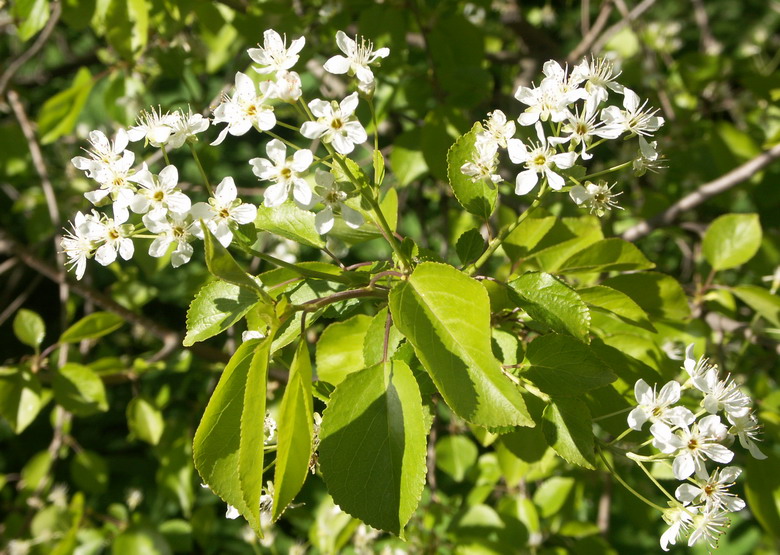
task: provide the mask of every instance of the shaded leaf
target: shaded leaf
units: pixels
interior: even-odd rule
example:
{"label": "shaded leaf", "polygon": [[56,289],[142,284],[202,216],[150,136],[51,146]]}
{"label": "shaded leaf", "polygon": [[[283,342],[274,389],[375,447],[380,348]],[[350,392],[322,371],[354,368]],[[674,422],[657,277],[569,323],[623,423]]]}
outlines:
{"label": "shaded leaf", "polygon": [[562,458],[571,463],[591,469],[595,469],[595,462],[594,441],[591,416],[586,404],[579,398],[554,398],[544,411],[542,428],[548,443]]}
{"label": "shaded leaf", "polygon": [[237,322],[258,302],[258,296],[248,289],[219,280],[208,283],[201,288],[194,298],[187,313],[187,332],[183,342],[183,346],[189,346],[195,343],[212,337],[224,331]]}
{"label": "shaded leaf", "polygon": [[113,332],[124,324],[124,319],[116,314],[108,312],[93,312],[72,325],[63,333],[59,339],[59,343],[75,343],[87,339],[95,339]]}

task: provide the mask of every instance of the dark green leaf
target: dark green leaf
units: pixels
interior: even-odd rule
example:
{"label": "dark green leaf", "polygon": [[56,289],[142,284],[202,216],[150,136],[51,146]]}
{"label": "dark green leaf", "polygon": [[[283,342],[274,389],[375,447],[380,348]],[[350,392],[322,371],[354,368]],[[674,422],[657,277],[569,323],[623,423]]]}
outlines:
{"label": "dark green leaf", "polygon": [[37,377],[25,368],[16,369],[8,368],[2,368],[3,372],[0,376],[0,413],[8,422],[15,433],[19,434],[23,431],[33,422],[45,403],[44,393]]}
{"label": "dark green leaf", "polygon": [[515,385],[502,374],[499,363],[492,354],[489,301],[487,293],[480,283],[444,264],[426,262],[417,266],[407,281],[396,286],[390,293],[390,308],[395,324],[414,347],[416,354],[453,411],[468,422],[488,428],[517,425],[533,425],[519,391]]}
{"label": "dark green leaf", "polygon": [[626,294],[606,286],[602,285],[598,285],[577,290],[582,300],[593,308],[613,314],[626,323],[640,327],[652,332],[656,331],[649,319],[646,312]]}
{"label": "dark green leaf", "polygon": [[580,398],[555,398],[544,410],[542,428],[548,443],[562,458],[571,463],[591,469],[595,469],[595,457],[591,415],[586,405]]}
{"label": "dark green leaf", "polygon": [[204,224],[205,257],[209,272],[227,282],[255,292],[265,299],[269,298],[267,294],[254,278],[245,272],[239,265],[225,247],[222,246],[210,230]]}
{"label": "dark green leaf", "polygon": [[476,260],[482,253],[485,249],[485,241],[478,229],[474,229],[466,230],[458,239],[456,245],[456,251],[460,260],[461,264],[465,265]]}
{"label": "dark green leaf", "polygon": [[426,431],[423,425],[422,400],[415,380],[409,367],[401,361],[389,361],[350,375],[336,388],[324,413],[320,436],[319,459],[323,476],[334,501],[346,512],[359,518],[371,526],[403,536],[403,528],[417,507],[425,483]]}
{"label": "dark green leaf", "polygon": [[640,272],[629,274],[621,275],[605,280],[602,284],[624,293],[633,299],[645,312],[651,316],[673,319],[686,319],[690,314],[690,308],[684,291],[679,283],[670,276],[654,272]]}
{"label": "dark green leaf", "polygon": [[70,473],[76,485],[85,492],[98,494],[106,491],[109,481],[109,473],[108,466],[104,458],[97,453],[85,450],[80,450],[71,461],[70,466]]}
{"label": "dark green leaf", "polygon": [[481,124],[477,121],[470,131],[457,139],[447,153],[447,173],[451,187],[460,204],[468,211],[485,220],[489,218],[496,206],[498,191],[497,185],[488,180],[478,180],[474,182],[472,178],[462,173],[461,168],[464,164],[474,159],[475,153],[474,148],[477,133],[483,130]]}
{"label": "dark green leaf", "polygon": [[113,332],[124,324],[124,319],[116,314],[108,312],[93,312],[70,326],[62,335],[59,340],[59,343],[75,343],[87,339],[95,339]]}
{"label": "dark green leaf", "polygon": [[54,373],[53,384],[54,395],[57,403],[67,410],[81,416],[86,416],[107,411],[108,407],[105,388],[101,379],[89,367],[74,363],[67,363]]}

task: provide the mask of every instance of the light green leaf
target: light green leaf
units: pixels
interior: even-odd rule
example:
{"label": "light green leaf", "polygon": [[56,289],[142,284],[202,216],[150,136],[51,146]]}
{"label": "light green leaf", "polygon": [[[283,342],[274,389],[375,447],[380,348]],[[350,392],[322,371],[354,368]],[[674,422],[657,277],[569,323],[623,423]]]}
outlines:
{"label": "light green leaf", "polygon": [[563,335],[550,334],[538,337],[528,344],[525,362],[532,366],[522,371],[522,377],[531,381],[541,390],[549,395],[576,396],[593,389],[607,385],[617,378],[610,368],[600,359],[596,357],[588,346]]}
{"label": "light green leaf", "polygon": [[146,47],[148,38],[149,16],[149,10],[146,0],[111,0],[105,15],[106,29],[106,38],[109,43],[121,56],[127,60],[137,59]]}
{"label": "light green leaf", "polygon": [[461,264],[465,265],[476,260],[482,253],[485,249],[485,241],[478,229],[473,228],[464,232],[458,239],[456,245],[456,251]]}
{"label": "light green leaf", "polygon": [[49,0],[16,0],[12,6],[13,14],[20,22],[18,29],[18,37],[23,41],[27,41],[45,26],[50,17],[50,7]]}
{"label": "light green leaf", "polygon": [[262,340],[250,340],[241,344],[227,365],[209,402],[195,434],[193,446],[193,455],[196,469],[209,488],[227,503],[237,508],[258,535],[263,535],[260,528],[259,505],[262,487],[264,428],[267,374],[272,334]]}
{"label": "light green leaf", "polygon": [[392,174],[396,179],[399,187],[404,187],[428,172],[428,167],[425,161],[425,158],[421,150],[421,128],[418,127],[398,135],[395,140],[391,151],[389,160],[392,168]]}
{"label": "light green leaf", "polygon": [[595,272],[642,270],[654,268],[655,264],[647,259],[641,251],[631,243],[622,239],[614,237],[595,242],[572,256],[561,265],[558,271],[562,273]]}
{"label": "light green leaf", "polygon": [[373,150],[373,157],[374,182],[377,186],[381,185],[384,179],[385,173],[385,168],[384,157],[380,150]]}
{"label": "light green leaf", "polygon": [[141,397],[136,397],[130,401],[127,407],[126,415],[129,429],[133,436],[152,445],[157,445],[164,431],[165,425],[161,411],[147,400]]}
{"label": "light green leaf", "polygon": [[447,473],[455,482],[461,482],[465,477],[467,472],[476,464],[478,455],[478,448],[468,437],[461,435],[448,435],[438,440],[435,445],[436,461],[436,465],[441,471]]}
{"label": "light green leaf", "polygon": [[105,388],[101,379],[93,370],[86,366],[75,363],[67,363],[54,373],[53,382],[54,397],[57,403],[67,410],[79,416],[88,416],[100,412],[108,411]]}
{"label": "light green leaf", "polygon": [[474,160],[476,136],[482,129],[481,123],[476,122],[470,131],[459,137],[447,152],[447,173],[450,184],[459,203],[469,212],[487,220],[495,209],[498,193],[497,185],[488,180],[480,180],[473,182],[471,177],[467,176],[461,172],[461,167],[466,163]]}
{"label": "light green leaf", "polygon": [[591,469],[595,469],[595,462],[594,441],[591,416],[586,404],[579,398],[554,398],[544,411],[542,428],[548,443],[562,458],[571,463]]}
{"label": "light green leaf", "polygon": [[544,481],[535,491],[533,497],[533,502],[540,509],[540,513],[543,518],[548,518],[558,513],[563,507],[573,490],[576,483],[574,478],[568,477],[560,477],[556,476]]}
{"label": "light green leaf", "polygon": [[598,285],[587,288],[581,289],[577,291],[583,301],[593,308],[613,314],[621,320],[625,322],[645,329],[652,332],[656,331],[649,319],[647,313],[630,297],[624,293],[603,285]]}
{"label": "light green leaf", "polygon": [[290,369],[288,384],[285,389],[280,408],[274,483],[273,520],[278,519],[285,509],[293,500],[303,485],[308,474],[314,432],[313,427],[312,372],[307,344],[303,339],[299,344]]}
{"label": "light green leaf", "polygon": [[604,239],[600,221],[596,216],[582,216],[575,218],[562,218],[555,222],[553,226],[533,248],[528,258],[533,259],[541,270],[551,273],[557,273],[565,261],[575,254],[590,245]]}
{"label": "light green leaf", "polygon": [[262,205],[258,207],[255,225],[258,230],[267,231],[308,246],[316,248],[323,248],[326,244],[317,232],[314,223],[315,217],[314,213],[300,208],[290,201],[273,208]]}
{"label": "light green leaf", "polygon": [[741,285],[730,289],[737,297],[770,322],[775,326],[780,327],[780,297],[763,288],[753,285]]}
{"label": "light green leaf", "polygon": [[109,473],[108,466],[104,458],[97,453],[85,450],[81,450],[75,455],[70,464],[70,474],[77,487],[85,492],[98,494],[106,491],[109,481]]}
{"label": "light green leaf", "polygon": [[93,312],[72,325],[63,333],[59,339],[59,343],[75,343],[87,339],[95,339],[113,332],[124,324],[124,319],[114,313],[106,312]]}
{"label": "light green leaf", "polygon": [[212,337],[224,331],[241,319],[258,301],[258,297],[254,292],[239,286],[219,280],[208,283],[201,288],[190,305],[187,315],[187,332],[183,342],[183,346],[189,346],[195,343]]}
{"label": "light green leaf", "polygon": [[83,108],[86,103],[94,84],[93,79],[87,67],[82,67],[77,73],[70,87],[50,98],[43,104],[37,118],[38,126],[38,134],[40,135],[42,144],[48,144],[73,131]]}
{"label": "light green leaf", "polygon": [[526,257],[529,252],[537,246],[556,223],[558,219],[554,216],[550,216],[535,218],[532,216],[527,218],[509,234],[502,244],[502,247],[509,258],[513,261]]}
{"label": "light green leaf", "polygon": [[363,343],[372,318],[366,315],[357,315],[346,320],[333,323],[324,330],[316,345],[316,367],[318,379],[337,385],[348,375],[366,367],[363,356]]}
{"label": "light green leaf", "polygon": [[45,325],[41,317],[36,313],[27,309],[21,309],[17,312],[13,322],[13,329],[16,336],[21,342],[37,350],[40,346],[45,336]]}
{"label": "light green leaf", "polygon": [[334,501],[345,511],[374,527],[403,536],[403,528],[417,507],[424,487],[426,470],[426,432],[423,422],[422,400],[416,381],[409,367],[401,361],[388,361],[350,375],[336,388],[324,413],[320,436],[319,460],[323,476]]}
{"label": "light green leaf", "polygon": [[252,276],[246,273],[239,265],[225,247],[222,246],[210,230],[204,225],[205,258],[209,272],[227,282],[255,292],[259,294],[261,298],[268,299],[268,295]]}
{"label": "light green leaf", "polygon": [[567,333],[585,342],[589,341],[590,314],[588,308],[576,291],[552,275],[542,272],[527,273],[508,283],[511,288],[517,296],[515,300],[533,319],[541,322],[553,330],[562,333]]}
{"label": "light green leaf", "polygon": [[[371,320],[365,334],[363,346],[363,359],[366,367],[372,366],[382,361],[385,356],[385,335],[388,316],[388,309],[385,307],[378,312]],[[387,335],[387,358],[392,358],[404,337],[391,321],[389,332]]]}
{"label": "light green leaf", "polygon": [[777,536],[780,525],[780,474],[776,471],[780,465],[780,460],[770,451],[766,460],[758,460],[747,456],[746,482],[745,486],[746,498],[752,512],[767,533]]}
{"label": "light green leaf", "polygon": [[145,555],[171,555],[172,551],[162,535],[156,530],[147,526],[133,524],[115,537],[111,543],[111,555],[135,555],[143,553]]}
{"label": "light green leaf", "polygon": [[714,220],[705,233],[702,244],[702,253],[709,264],[717,271],[737,267],[749,261],[757,252],[760,247],[762,239],[762,228],[757,214],[725,214]]}
{"label": "light green leaf", "polygon": [[394,323],[414,347],[417,356],[454,412],[470,423],[490,428],[516,425],[533,426],[519,389],[502,374],[499,363],[493,355],[491,345],[490,310],[487,292],[481,284],[448,265],[427,262],[417,266],[409,278],[391,291],[389,301]]}
{"label": "light green leaf", "polygon": [[630,274],[619,275],[605,280],[602,284],[624,293],[630,297],[650,316],[680,320],[688,318],[690,314],[690,309],[686,295],[680,284],[670,276],[655,272],[638,272]]}
{"label": "light green leaf", "polygon": [[6,419],[15,433],[20,434],[33,422],[45,403],[42,389],[37,377],[25,368],[16,370],[3,368],[9,372],[0,374],[0,415]]}

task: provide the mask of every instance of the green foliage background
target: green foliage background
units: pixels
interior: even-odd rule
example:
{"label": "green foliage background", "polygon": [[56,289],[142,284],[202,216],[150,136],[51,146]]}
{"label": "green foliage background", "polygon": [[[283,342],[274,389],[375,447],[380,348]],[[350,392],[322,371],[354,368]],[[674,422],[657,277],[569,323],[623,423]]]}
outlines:
{"label": "green foliage background", "polygon": [[[71,293],[65,300],[47,268],[58,268],[53,239],[69,216],[86,207],[87,180],[71,166],[89,130],[131,125],[139,110],[150,105],[205,111],[250,63],[245,52],[270,28],[307,39],[302,58],[324,60],[334,54],[336,30],[362,34],[392,51],[379,70],[376,98],[383,151],[388,160],[388,181],[398,189],[398,230],[447,260],[467,262],[469,247],[457,240],[478,221],[459,206],[447,184],[446,152],[456,139],[495,107],[515,115],[521,110],[512,96],[517,85],[537,80],[546,59],[565,60],[584,38],[583,17],[592,25],[606,3],[608,35],[600,34],[594,45],[622,60],[621,82],[660,107],[667,122],[657,137],[669,169],[620,184],[622,211],[603,221],[604,236],[618,234],[780,141],[780,11],[764,0],[655,1],[629,24],[620,10],[638,3],[393,0],[331,2],[163,0],[21,0],[0,5],[0,71],[5,72],[35,42],[46,25],[55,25],[42,47],[10,76],[0,99],[0,242],[5,261],[0,262],[0,445],[0,546],[14,539],[31,539],[34,553],[218,553],[287,552],[298,545],[323,553],[400,548],[415,552],[657,553],[662,520],[600,472],[575,469],[512,446],[545,443],[530,430],[493,445],[488,431],[468,427],[439,403],[431,408],[437,419],[430,439],[428,485],[406,531],[406,543],[384,534],[371,547],[359,546],[358,521],[336,510],[319,475],[311,476],[265,546],[246,534],[244,520],[225,520],[223,502],[199,485],[192,461],[193,433],[236,338],[232,333],[155,360],[164,340],[180,342],[188,305],[208,277],[202,253],[174,272],[139,248],[132,262],[89,271],[85,285],[146,320],[100,312],[60,341],[70,343],[67,366],[54,373],[36,357],[82,316],[98,311],[94,296]],[[721,547],[724,553],[775,553],[778,548],[780,485],[777,446],[780,396],[776,390],[780,302],[765,279],[780,267],[780,166],[776,163],[637,242],[644,256],[681,282],[694,305],[694,317],[660,330],[660,337],[711,338],[710,355],[739,378],[757,401],[769,460],[747,464],[748,510],[737,516]],[[217,179],[232,174],[247,201],[261,192],[246,160],[264,153],[265,137],[250,133],[227,148],[202,150],[207,173]],[[764,232],[756,256],[734,261],[717,256],[723,244],[714,233],[702,246],[702,234],[713,220],[725,213],[756,213]],[[40,142],[59,213],[52,214],[24,133],[5,95],[15,90]],[[619,339],[624,353],[668,376],[675,370],[657,343],[626,334]],[[316,64],[302,74],[308,96],[344,93],[340,80],[324,78]],[[345,263],[390,256],[386,245],[375,239],[352,248]],[[268,405],[277,412],[287,369],[271,367]],[[182,182],[198,183],[198,171],[187,153],[173,154]],[[600,501],[611,505],[608,533],[600,536],[595,522]],[[505,207],[519,208],[525,201],[503,190],[499,219],[512,219]],[[549,214],[564,217],[581,215],[565,198],[548,207]],[[525,249],[522,236],[505,249],[512,259]],[[299,260],[317,259],[317,250],[302,246]],[[309,333],[313,338],[329,324],[328,314]],[[21,391],[36,410],[16,406]],[[494,265],[496,275],[508,276],[512,268]],[[672,310],[649,302],[645,312]],[[632,156],[616,145],[615,160]]]}

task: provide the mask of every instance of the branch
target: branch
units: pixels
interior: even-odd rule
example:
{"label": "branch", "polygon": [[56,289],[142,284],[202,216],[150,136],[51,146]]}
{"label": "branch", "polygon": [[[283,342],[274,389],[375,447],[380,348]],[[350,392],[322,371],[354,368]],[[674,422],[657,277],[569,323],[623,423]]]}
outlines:
{"label": "branch", "polygon": [[610,27],[594,42],[592,49],[593,52],[597,53],[601,51],[610,39],[627,25],[638,18],[641,14],[648,10],[655,2],[657,0],[644,0],[632,9],[629,13],[625,15],[623,19]]}
{"label": "branch", "polygon": [[590,29],[583,37],[582,41],[571,51],[566,60],[570,63],[576,62],[589,51],[594,42],[595,42],[606,25],[610,15],[614,6],[612,0],[605,0],[602,4],[601,9],[594,23]]}
{"label": "branch", "polygon": [[48,22],[31,47],[10,63],[0,78],[0,97],[2,96],[10,81],[19,69],[41,49],[46,42],[53,31],[61,15],[61,7],[60,2],[53,2],[51,5],[51,13]]}
{"label": "branch", "polygon": [[702,185],[696,190],[678,201],[661,213],[647,220],[638,223],[627,230],[622,234],[622,238],[628,241],[634,241],[647,235],[653,230],[670,224],[683,212],[691,209],[719,194],[745,181],[780,157],[780,143],[731,171],[712,181]]}

